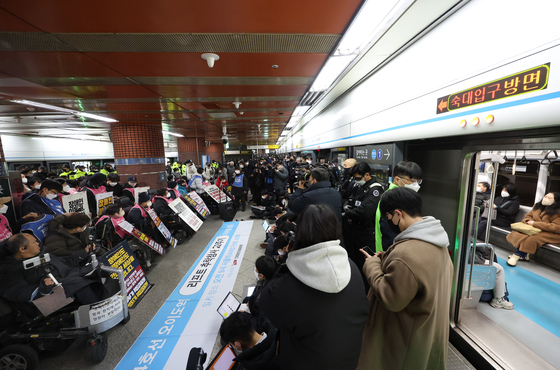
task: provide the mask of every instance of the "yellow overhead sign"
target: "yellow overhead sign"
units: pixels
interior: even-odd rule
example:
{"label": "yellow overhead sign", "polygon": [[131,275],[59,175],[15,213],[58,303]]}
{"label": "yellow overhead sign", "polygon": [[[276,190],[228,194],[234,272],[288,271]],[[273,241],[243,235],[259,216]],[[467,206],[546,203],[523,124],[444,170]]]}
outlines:
{"label": "yellow overhead sign", "polygon": [[279,145],[268,145],[268,149],[279,149]]}

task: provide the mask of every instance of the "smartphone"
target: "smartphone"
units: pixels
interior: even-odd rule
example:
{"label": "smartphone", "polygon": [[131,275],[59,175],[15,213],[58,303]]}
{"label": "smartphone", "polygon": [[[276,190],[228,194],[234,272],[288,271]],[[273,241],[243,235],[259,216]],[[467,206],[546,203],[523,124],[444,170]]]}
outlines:
{"label": "smartphone", "polygon": [[361,249],[365,251],[365,252],[371,256],[374,256],[375,254],[375,253],[370,247],[366,246]]}

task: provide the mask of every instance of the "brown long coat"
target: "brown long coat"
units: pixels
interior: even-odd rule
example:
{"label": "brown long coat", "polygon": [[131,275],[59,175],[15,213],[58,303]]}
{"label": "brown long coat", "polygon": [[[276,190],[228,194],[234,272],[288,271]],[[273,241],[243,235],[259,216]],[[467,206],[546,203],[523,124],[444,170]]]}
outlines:
{"label": "brown long coat", "polygon": [[444,370],[446,366],[449,329],[449,312],[453,267],[447,248],[414,239],[405,239],[395,243],[386,251],[381,260],[375,257],[366,259],[363,269],[371,287],[368,296],[370,303],[370,312],[364,332],[358,370],[404,370],[439,369]]}
{"label": "brown long coat", "polygon": [[515,231],[512,231],[507,237],[507,241],[511,243],[516,248],[525,253],[534,254],[538,248],[548,243],[555,244],[560,244],[560,214],[551,215],[542,213],[541,210],[534,210],[534,209],[527,213],[523,220],[523,223],[533,219],[534,222],[533,227],[540,229],[542,232],[538,234],[531,236]]}

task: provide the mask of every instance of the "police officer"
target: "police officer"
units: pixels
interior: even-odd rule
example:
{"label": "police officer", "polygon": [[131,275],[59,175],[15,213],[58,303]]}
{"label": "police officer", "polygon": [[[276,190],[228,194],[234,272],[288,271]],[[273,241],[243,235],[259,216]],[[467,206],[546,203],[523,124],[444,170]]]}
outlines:
{"label": "police officer", "polygon": [[[375,177],[371,175],[371,170],[369,165],[364,162],[359,162],[351,170],[355,182],[358,186],[343,208],[343,236],[345,247],[351,260],[356,264],[361,272],[365,259],[359,249],[367,246],[375,251],[375,238],[376,212],[380,198],[383,192],[383,188],[381,184],[376,182]],[[367,291],[369,287],[362,272]]]}
{"label": "police officer", "polygon": [[88,174],[84,171],[85,167],[86,166],[80,165],[75,166],[76,169],[74,175],[72,176],[71,174],[70,179],[75,179],[77,180],[87,175]]}
{"label": "police officer", "polygon": [[343,202],[346,202],[353,193],[356,187],[354,179],[351,172],[352,169],[357,163],[356,159],[352,158],[347,158],[343,164],[342,183],[340,189],[341,196]]}
{"label": "police officer", "polygon": [[58,175],[61,177],[65,177],[69,179],[73,179],[74,172],[72,172],[69,165],[65,164],[62,167],[62,172]]}

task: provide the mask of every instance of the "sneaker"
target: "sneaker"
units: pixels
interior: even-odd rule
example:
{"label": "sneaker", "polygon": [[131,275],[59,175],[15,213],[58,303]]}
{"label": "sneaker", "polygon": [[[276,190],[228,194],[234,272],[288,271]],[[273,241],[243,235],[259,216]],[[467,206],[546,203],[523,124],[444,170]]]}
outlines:
{"label": "sneaker", "polygon": [[[517,256],[519,257],[518,260],[521,261],[530,261],[529,254],[527,254],[526,257]],[[511,254],[513,255],[508,256],[508,259],[512,257],[515,254]]]}
{"label": "sneaker", "polygon": [[510,310],[514,309],[514,304],[504,299],[504,297],[500,297],[502,298],[494,298],[490,301],[490,305],[495,308],[501,308],[505,309]]}
{"label": "sneaker", "polygon": [[268,243],[261,243],[260,246],[263,250],[264,249],[268,246]]}

